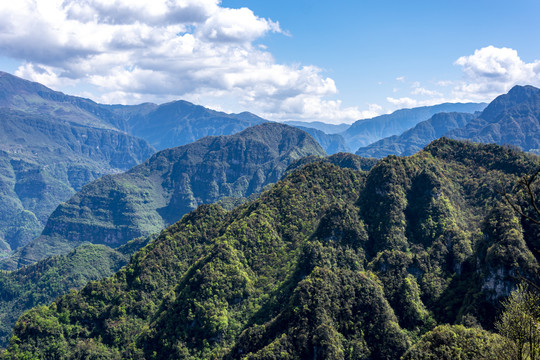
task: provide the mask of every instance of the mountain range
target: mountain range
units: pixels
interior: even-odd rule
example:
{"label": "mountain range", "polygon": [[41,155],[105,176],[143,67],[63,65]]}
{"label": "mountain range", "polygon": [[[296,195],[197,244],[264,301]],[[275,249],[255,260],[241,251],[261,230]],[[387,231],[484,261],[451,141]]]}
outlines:
{"label": "mountain range", "polygon": [[247,128],[268,121],[247,112],[239,114],[228,114],[216,111],[184,101],[176,101],[160,105],[150,104],[144,104],[136,106],[124,106],[116,105],[108,107],[111,111],[120,116],[125,120],[128,132],[133,135],[144,139],[157,149],[161,150],[187,144],[207,136],[231,135]]}
{"label": "mountain range", "polygon": [[145,141],[117,129],[121,125],[113,114],[92,101],[68,96],[51,90],[41,85],[23,80],[5,73],[0,73],[0,249],[4,254],[23,246],[40,233],[48,217],[60,202],[68,199],[85,184],[104,175],[129,169],[154,153],[154,149]]}
{"label": "mountain range", "polygon": [[419,151],[431,142],[445,135],[450,131],[464,126],[471,120],[478,116],[478,113],[471,114],[469,113],[439,113],[434,115],[428,120],[422,121],[412,128],[399,135],[395,135],[382,139],[364,147],[359,148],[355,153],[361,156],[381,158],[390,155],[409,156]]}
{"label": "mountain range", "polygon": [[506,94],[501,95],[495,99],[480,113],[471,114],[459,113],[440,113],[408,130],[402,134],[388,137],[357,150],[356,154],[363,156],[371,156],[379,158],[389,155],[410,155],[418,151],[432,141],[443,136],[452,138],[484,143],[496,143],[502,145],[516,146],[522,150],[539,154],[540,129],[540,89],[530,86],[515,86]]}
{"label": "mountain range", "polygon": [[[84,185],[105,175],[125,171],[149,158],[155,151],[187,144],[209,135],[229,135],[267,121],[250,113],[228,114],[212,110],[183,101],[178,101],[160,105],[148,103],[130,106],[98,104],[88,99],[67,95],[50,89],[40,84],[24,80],[4,72],[0,72],[0,195],[0,258],[23,246],[39,235],[52,211],[63,201],[67,200]],[[339,136],[326,134],[309,128],[305,130],[311,131],[330,153],[348,150]]]}
{"label": "mountain range", "polygon": [[[514,187],[519,178],[540,168],[538,157],[518,151],[537,152],[539,88],[518,86],[488,104],[450,104],[405,110],[359,122],[339,134],[330,134],[341,127],[323,127],[317,123],[296,124],[297,128],[269,122],[250,113],[226,114],[182,101],[159,105],[147,103],[133,106],[105,105],[55,92],[40,85],[0,73],[0,187],[3,196],[0,202],[0,249],[6,254],[18,249],[0,266],[17,270],[0,273],[0,344],[5,345],[16,317],[33,306],[17,323],[8,350],[0,354],[0,359],[23,358],[225,358],[309,358],[414,359],[433,350],[433,336],[459,339],[458,343],[472,353],[501,341],[492,332],[476,330],[478,325],[492,330],[501,301],[516,287],[516,275],[538,283],[538,227],[513,212],[501,194],[506,192],[525,214],[533,214],[527,192]],[[409,130],[357,150],[366,157],[340,152],[348,149],[345,139],[355,142],[395,131],[401,126],[409,126]],[[513,146],[481,145],[469,142],[494,142]],[[380,159],[388,154],[412,155]],[[152,236],[168,226],[155,241]]]}
{"label": "mountain range", "polygon": [[[536,227],[521,219],[508,207],[495,185],[504,184],[510,189],[516,179],[540,167],[538,158],[511,148],[440,139],[411,157],[386,157],[368,172],[343,168],[319,160],[295,170],[256,199],[228,212],[216,205],[204,205],[182,218],[132,257],[130,264],[109,278],[88,284],[79,292],[71,292],[47,306],[36,307],[18,320],[11,343],[1,358],[10,359],[33,355],[39,358],[265,359],[279,354],[280,358],[318,358],[397,359],[406,353],[415,339],[438,324],[473,320],[487,328],[492,328],[500,299],[509,294],[515,284],[517,272],[535,281],[539,263],[531,250],[539,246]],[[529,213],[527,194],[517,193],[516,202]]]}
{"label": "mountain range", "polygon": [[398,110],[390,114],[383,115],[368,119],[357,121],[344,131],[338,134],[343,136],[348,147],[354,151],[389,136],[399,135],[415,126],[421,122],[427,120],[437,113],[448,112],[472,113],[483,110],[487,104],[483,103],[446,103],[437,105]]}
{"label": "mountain range", "polygon": [[284,123],[292,126],[299,127],[306,127],[318,130],[323,132],[327,134],[337,134],[342,132],[346,130],[350,127],[350,124],[343,123],[339,124],[331,124],[319,121],[285,121]]}
{"label": "mountain range", "polygon": [[247,129],[234,135],[204,138],[190,144],[158,152],[145,162],[125,173],[105,176],[85,186],[69,200],[59,205],[49,218],[41,236],[22,248],[1,265],[5,268],[19,267],[39,260],[46,256],[64,253],[85,241],[117,247],[132,239],[158,232],[201,204],[212,203],[226,197],[243,198],[261,191],[265,185],[278,181],[291,162],[310,155],[325,156],[324,149],[306,133],[291,126],[275,123],[265,123]]}
{"label": "mountain range", "polygon": [[530,86],[515,86],[506,94],[501,95],[491,102],[485,110],[476,118],[470,121],[464,126],[449,132],[447,136],[452,138],[484,143],[496,143],[502,145],[509,145],[516,146],[524,151],[540,153],[540,89]]}

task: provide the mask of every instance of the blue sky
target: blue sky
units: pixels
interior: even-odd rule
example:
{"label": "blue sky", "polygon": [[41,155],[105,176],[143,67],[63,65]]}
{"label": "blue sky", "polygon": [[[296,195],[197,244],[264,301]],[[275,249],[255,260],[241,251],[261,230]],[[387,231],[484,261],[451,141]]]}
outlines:
{"label": "blue sky", "polygon": [[250,111],[267,118],[277,120],[318,120],[337,123],[348,122],[389,112],[398,108],[429,105],[447,101],[489,101],[516,84],[540,85],[540,2],[536,0],[496,1],[433,1],[376,0],[371,1],[243,0],[114,0],[22,0],[0,4],[0,69],[68,93],[88,97],[100,102],[133,104],[148,101],[160,103],[177,99],[183,99],[228,112]]}

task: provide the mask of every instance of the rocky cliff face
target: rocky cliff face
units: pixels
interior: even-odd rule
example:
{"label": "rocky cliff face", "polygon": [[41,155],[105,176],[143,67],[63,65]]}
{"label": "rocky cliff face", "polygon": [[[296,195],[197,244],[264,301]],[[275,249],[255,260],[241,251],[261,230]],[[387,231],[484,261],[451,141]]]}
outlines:
{"label": "rocky cliff face", "polygon": [[122,171],[134,166],[150,156],[155,151],[145,141],[115,130],[93,128],[60,121],[45,115],[34,115],[12,109],[0,108],[0,186],[3,195],[0,199],[0,240],[6,253],[28,243],[32,239],[39,235],[48,217],[60,202],[68,199],[85,184],[104,175]]}

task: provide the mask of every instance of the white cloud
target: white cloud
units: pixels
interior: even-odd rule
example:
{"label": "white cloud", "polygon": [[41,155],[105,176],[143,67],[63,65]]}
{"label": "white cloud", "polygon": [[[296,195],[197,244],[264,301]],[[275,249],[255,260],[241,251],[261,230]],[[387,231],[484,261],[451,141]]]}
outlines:
{"label": "white cloud", "polygon": [[386,100],[395,106],[399,107],[400,108],[409,108],[414,107],[418,105],[418,101],[409,97],[403,97],[399,98],[387,97]]}
{"label": "white cloud", "polygon": [[473,55],[459,57],[454,64],[462,67],[464,74],[464,80],[454,87],[454,95],[459,98],[484,101],[493,99],[496,96],[506,92],[515,85],[531,85],[540,86],[540,61],[536,60],[531,63],[524,62],[519,56],[516,50],[508,48],[497,48],[493,46],[489,46],[476,50]]}
{"label": "white cloud", "polygon": [[162,102],[182,98],[205,104],[209,103],[227,110],[248,110],[273,119],[298,119],[352,121],[361,117],[362,113],[355,107],[344,108],[340,100],[332,99],[337,93],[335,81],[323,75],[323,70],[310,65],[285,65],[277,63],[270,52],[255,42],[270,33],[281,33],[286,35],[277,22],[258,17],[248,8],[234,9],[222,7],[219,0],[156,0],[151,2],[144,0],[20,0],[0,2],[0,50],[3,55],[25,61],[16,74],[58,89],[77,84],[93,91],[93,99],[104,102],[137,103],[143,101]]}
{"label": "white cloud", "polygon": [[[477,50],[471,55],[459,57],[454,64],[461,67],[463,71],[463,78],[459,80],[446,80],[436,81],[430,86],[435,88],[430,89],[423,86],[418,82],[413,82],[408,96],[398,97],[387,97],[386,99],[394,109],[433,105],[448,102],[489,102],[499,95],[506,93],[515,85],[527,85],[540,86],[540,59],[529,63],[523,61],[516,50],[508,48],[500,48],[489,46]],[[405,77],[395,79],[399,80]]]}
{"label": "white cloud", "polygon": [[454,81],[448,80],[439,80],[441,81],[437,81],[436,84],[441,87],[443,87],[450,86],[454,84]]}
{"label": "white cloud", "polygon": [[439,97],[444,95],[441,92],[433,90],[429,90],[425,88],[422,87],[419,82],[414,82],[412,86],[413,90],[412,90],[411,94],[416,95],[421,95],[435,97],[433,96],[437,96]]}
{"label": "white cloud", "polygon": [[425,106],[430,106],[439,104],[444,103],[453,103],[462,102],[462,100],[455,98],[450,98],[442,96],[443,97],[436,97],[424,99],[417,99],[409,97],[403,97],[399,98],[387,97],[386,100],[394,106],[394,110],[404,108],[411,108]]}
{"label": "white cloud", "polygon": [[399,82],[405,82],[406,79],[405,76],[399,76],[398,78],[397,76],[395,80]]}
{"label": "white cloud", "polygon": [[368,104],[368,108],[367,110],[361,111],[359,119],[366,119],[375,117],[382,114],[383,110],[383,107],[377,104]]}
{"label": "white cloud", "polygon": [[254,15],[252,11],[246,8],[239,9],[222,9],[212,16],[208,18],[204,24],[199,29],[201,36],[211,41],[230,42],[251,42],[270,31],[277,32],[281,32],[279,24],[266,19],[262,19]]}

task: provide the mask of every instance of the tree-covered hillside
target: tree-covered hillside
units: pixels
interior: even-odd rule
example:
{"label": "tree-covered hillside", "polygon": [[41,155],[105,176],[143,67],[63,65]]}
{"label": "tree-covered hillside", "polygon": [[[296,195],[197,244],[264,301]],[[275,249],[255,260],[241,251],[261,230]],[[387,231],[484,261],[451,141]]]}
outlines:
{"label": "tree-covered hillside", "polygon": [[[538,247],[538,230],[514,214],[497,191],[540,166],[539,160],[513,149],[441,139],[429,145],[425,150],[409,158],[387,157],[367,172],[340,167],[318,160],[298,169],[256,199],[228,212],[215,205],[203,205],[181,219],[133,257],[130,264],[108,279],[90,283],[79,292],[72,292],[49,305],[36,308],[19,318],[9,349],[1,356],[5,359],[23,358],[170,359],[187,358],[200,359],[302,359],[399,359],[423,333],[434,330],[429,336],[478,339],[479,344],[497,341],[489,335],[460,328],[433,328],[442,323],[478,323],[492,329],[499,299],[511,293],[518,273],[535,281],[539,262],[530,250]],[[515,202],[528,212],[526,194],[516,193]]]}
{"label": "tree-covered hillside", "polygon": [[8,344],[15,322],[23,312],[38,305],[47,305],[58,297],[67,293],[72,290],[79,289],[91,281],[98,280],[112,275],[122,267],[128,263],[131,255],[150,241],[152,237],[135,239],[116,249],[112,249],[104,245],[85,243],[65,255],[53,256],[36,263],[12,272],[0,271],[0,347],[4,347]]}
{"label": "tree-covered hillside", "polygon": [[194,143],[158,152],[144,163],[123,174],[106,176],[87,185],[67,202],[61,204],[50,217],[41,236],[18,252],[12,259],[17,267],[39,260],[47,255],[63,253],[85,241],[113,246],[118,246],[134,238],[158,232],[201,204],[215,202],[225,197],[243,198],[260,191],[266,184],[277,182],[290,163],[308,155],[325,156],[324,150],[307,133],[290,126],[274,123],[265,123],[245,130],[235,135],[204,138]]}

